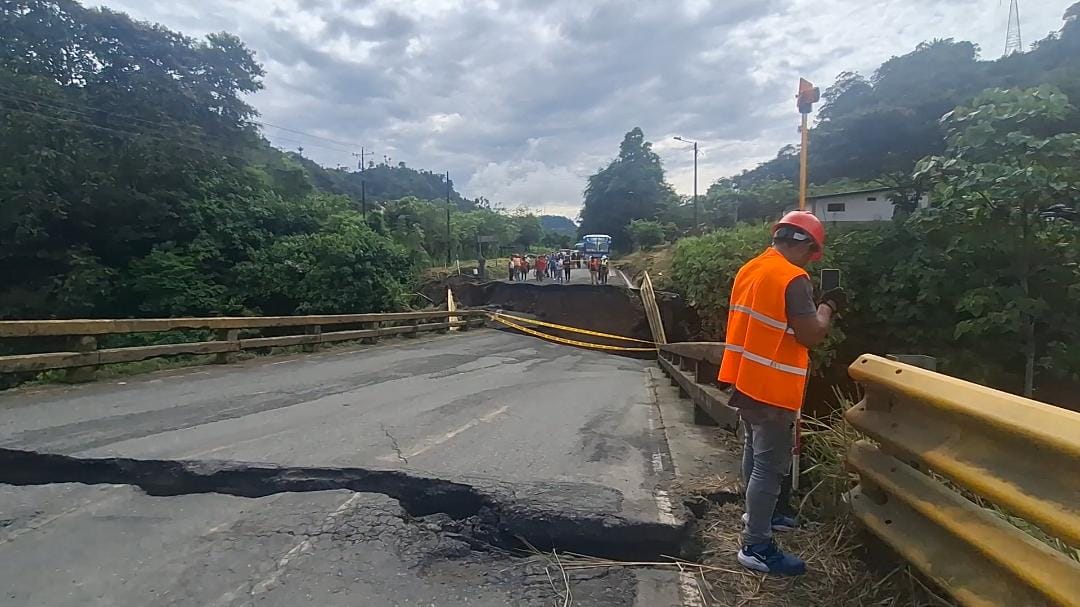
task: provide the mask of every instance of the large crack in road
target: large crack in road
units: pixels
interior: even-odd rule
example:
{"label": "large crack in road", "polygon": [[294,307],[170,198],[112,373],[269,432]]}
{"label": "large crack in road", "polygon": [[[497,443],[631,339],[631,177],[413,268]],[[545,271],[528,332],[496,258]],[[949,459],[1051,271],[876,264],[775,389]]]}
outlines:
{"label": "large crack in road", "polygon": [[132,485],[152,496],[162,497],[212,493],[257,499],[276,494],[344,490],[385,495],[397,501],[409,517],[423,518],[475,550],[499,549],[512,553],[528,548],[566,551],[597,557],[638,561],[654,561],[683,554],[688,545],[688,526],[685,520],[673,524],[628,518],[605,507],[622,499],[611,489],[584,483],[551,482],[535,483],[507,483],[491,479],[443,480],[400,471],[358,468],[296,467],[226,461],[189,461],[113,458],[85,458],[0,448],[0,483],[19,486],[77,483],[89,485]]}

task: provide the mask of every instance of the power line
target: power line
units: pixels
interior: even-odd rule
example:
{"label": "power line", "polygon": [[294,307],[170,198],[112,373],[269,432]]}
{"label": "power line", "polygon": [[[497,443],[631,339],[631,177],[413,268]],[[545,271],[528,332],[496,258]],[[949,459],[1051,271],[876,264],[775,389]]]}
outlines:
{"label": "power line", "polygon": [[255,121],[245,121],[251,124],[256,124],[264,127],[268,127],[306,136],[307,137],[333,143],[349,147],[352,150],[362,146],[359,144],[331,139],[289,128],[280,126],[265,122]]}
{"label": "power line", "polygon": [[[46,109],[61,112],[66,112],[85,117],[86,120],[81,123],[102,128],[107,128],[114,131],[143,135],[152,135],[146,131],[126,130],[111,125],[106,127],[94,121],[99,117],[86,111],[58,103],[33,100],[25,96],[21,97],[7,92],[0,91],[0,101],[6,101],[17,105],[23,103],[31,104],[39,109]],[[177,131],[178,127],[183,127],[180,123],[168,124],[143,120],[134,117],[117,115],[104,110],[98,111],[106,116],[110,115],[143,122],[162,130],[162,134],[167,134],[170,141],[178,137],[191,137],[195,144],[213,146],[216,142],[212,139],[199,138],[197,133],[190,130],[183,130]],[[38,112],[41,116],[49,116],[49,114]],[[27,113],[35,113],[23,111]]]}
{"label": "power line", "polygon": [[[139,122],[153,126],[174,129],[184,124],[179,122],[169,123],[161,122],[90,106],[78,106],[69,101],[59,100],[28,92],[0,86],[0,93],[10,95],[30,103],[40,103],[45,104],[93,118],[98,117],[87,113],[87,110],[121,119]],[[244,124],[263,126],[290,132],[307,137],[341,145],[348,146],[348,150],[309,142],[303,142],[310,146],[345,153],[350,153],[360,145],[347,142],[342,142],[282,126],[254,120],[242,120]],[[275,139],[298,142],[298,140],[285,138],[275,135]]]}
{"label": "power line", "polygon": [[165,143],[206,153],[207,152],[234,159],[243,162],[250,162],[250,159],[236,155],[234,151],[202,145],[195,145],[178,140],[145,132],[120,130],[77,119],[65,118],[48,114],[0,105],[0,110],[38,117],[51,121],[66,124],[70,124],[132,138],[144,137],[160,143]]}

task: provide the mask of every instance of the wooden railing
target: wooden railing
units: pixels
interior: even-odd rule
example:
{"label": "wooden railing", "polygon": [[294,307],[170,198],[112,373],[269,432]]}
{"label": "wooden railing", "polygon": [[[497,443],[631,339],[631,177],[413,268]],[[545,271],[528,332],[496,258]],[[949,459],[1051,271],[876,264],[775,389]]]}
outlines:
{"label": "wooden railing", "polygon": [[[54,369],[66,369],[70,381],[86,381],[92,378],[94,371],[99,365],[139,361],[162,356],[215,354],[217,363],[229,363],[237,351],[301,345],[305,351],[315,351],[320,344],[349,340],[375,341],[380,337],[394,335],[412,336],[425,331],[444,331],[456,326],[463,330],[485,323],[486,313],[478,310],[458,310],[372,314],[247,317],[224,317],[84,320],[28,320],[0,321],[0,338],[19,338],[23,341],[33,338],[64,338],[67,344],[62,351],[0,356],[0,373],[36,372]],[[214,340],[206,341],[98,349],[98,338],[109,335],[168,332],[177,330],[213,330]],[[272,328],[278,330],[292,328],[304,330],[302,334],[267,336],[249,334]]]}

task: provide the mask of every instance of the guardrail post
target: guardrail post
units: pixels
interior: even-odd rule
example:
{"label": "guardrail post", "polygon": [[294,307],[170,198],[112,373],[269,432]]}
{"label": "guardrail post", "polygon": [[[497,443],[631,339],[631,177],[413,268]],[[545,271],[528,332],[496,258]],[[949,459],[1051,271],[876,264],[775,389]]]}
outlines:
{"label": "guardrail post", "polygon": [[698,361],[696,368],[695,379],[696,382],[702,384],[714,384],[717,377],[719,370],[718,366],[709,363],[705,361]]}
{"label": "guardrail post", "polygon": [[[364,329],[369,330],[379,330],[381,326],[381,322],[373,322],[369,323],[365,323],[362,325]],[[370,337],[366,337],[361,340],[361,343],[371,345],[375,345],[378,341],[378,335]]]}
{"label": "guardrail post", "polygon": [[[64,371],[63,380],[68,383],[83,383],[93,381],[98,367],[97,365],[69,368]],[[69,341],[71,350],[78,352],[92,352],[97,350],[97,337],[86,335],[71,337]]]}
{"label": "guardrail post", "polygon": [[696,374],[696,361],[692,359],[685,357],[681,357],[679,364],[680,370],[685,371],[692,371]]}
{"label": "guardrail post", "polygon": [[[215,341],[237,341],[239,338],[239,329],[219,329],[214,331]],[[220,352],[216,354],[213,362],[216,364],[228,364],[236,361],[236,352]]]}
{"label": "guardrail post", "polygon": [[458,331],[468,331],[469,329],[470,322],[472,318],[468,316],[464,316],[462,317],[458,317],[459,320],[464,322],[459,328]]}
{"label": "guardrail post", "polygon": [[[681,365],[681,357],[673,353],[669,353],[668,360],[671,364],[673,366],[677,367]],[[669,377],[670,385],[674,387],[675,386],[679,386],[679,383],[676,378],[674,374],[670,374]]]}
{"label": "guardrail post", "polygon": [[[305,327],[305,334],[308,335],[321,336],[321,325],[309,325]],[[315,343],[307,343],[302,345],[302,350],[305,352],[316,352],[318,349],[320,344],[316,341]]]}
{"label": "guardrail post", "polygon": [[408,321],[408,325],[413,327],[413,330],[403,334],[409,338],[413,338],[417,337],[418,331],[418,326],[420,323],[420,319],[413,319]]}

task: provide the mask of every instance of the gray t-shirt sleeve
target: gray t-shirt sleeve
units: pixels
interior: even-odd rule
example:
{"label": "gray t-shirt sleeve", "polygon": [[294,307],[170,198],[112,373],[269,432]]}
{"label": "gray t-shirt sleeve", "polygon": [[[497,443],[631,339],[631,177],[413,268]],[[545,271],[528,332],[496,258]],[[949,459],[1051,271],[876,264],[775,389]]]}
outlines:
{"label": "gray t-shirt sleeve", "polygon": [[787,287],[785,295],[786,305],[786,313],[789,318],[798,317],[816,314],[817,310],[817,306],[814,301],[812,284],[808,277],[802,276],[791,281]]}

